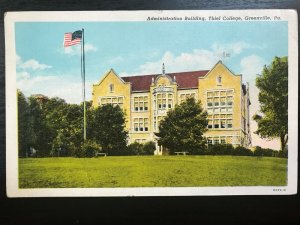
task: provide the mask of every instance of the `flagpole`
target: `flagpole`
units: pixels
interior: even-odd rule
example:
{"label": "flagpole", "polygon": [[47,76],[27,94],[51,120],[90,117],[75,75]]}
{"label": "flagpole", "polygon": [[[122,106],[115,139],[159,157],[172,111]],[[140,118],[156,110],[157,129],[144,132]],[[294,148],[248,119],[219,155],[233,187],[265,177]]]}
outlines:
{"label": "flagpole", "polygon": [[84,124],[83,138],[85,142],[86,138],[86,109],[85,92],[85,58],[84,41],[84,29],[82,29],[82,63],[81,61],[82,67],[82,74],[83,90],[83,99],[84,115],[84,123],[83,126]]}

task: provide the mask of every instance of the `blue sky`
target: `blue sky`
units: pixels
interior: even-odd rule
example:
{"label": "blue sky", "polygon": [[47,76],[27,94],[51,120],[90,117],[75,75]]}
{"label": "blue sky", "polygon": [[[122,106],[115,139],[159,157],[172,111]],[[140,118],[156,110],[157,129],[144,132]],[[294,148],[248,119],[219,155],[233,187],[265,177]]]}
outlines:
{"label": "blue sky", "polygon": [[[166,72],[174,72],[211,69],[214,64],[221,58],[221,53],[225,51],[231,56],[222,61],[236,74],[243,74],[243,80],[250,83],[250,89],[252,105],[251,109],[253,114],[258,110],[257,91],[255,84],[255,76],[261,72],[263,65],[269,64],[275,56],[288,56],[288,27],[286,21],[258,22],[195,22],[88,22],[84,23],[52,22],[18,22],[15,26],[15,32],[17,63],[17,86],[27,95],[38,93],[44,94],[51,97],[56,96],[60,97],[71,103],[79,103],[81,99],[80,52],[80,45],[64,48],[63,43],[64,32],[71,32],[85,28],[87,99],[91,99],[91,84],[97,82],[105,72],[112,68],[121,76],[160,73],[163,61],[166,67]],[[256,124],[252,121],[254,129]]]}

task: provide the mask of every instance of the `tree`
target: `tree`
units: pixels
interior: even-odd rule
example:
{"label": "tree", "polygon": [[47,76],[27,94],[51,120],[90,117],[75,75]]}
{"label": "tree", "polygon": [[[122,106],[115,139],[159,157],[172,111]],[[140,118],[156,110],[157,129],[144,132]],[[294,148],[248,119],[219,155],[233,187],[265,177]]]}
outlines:
{"label": "tree", "polygon": [[194,98],[189,98],[180,105],[176,105],[174,110],[168,111],[167,115],[164,120],[160,123],[159,128],[159,133],[155,134],[159,137],[158,144],[163,146],[169,149],[170,153],[174,153],[176,151],[188,151],[194,154],[200,153],[200,151],[205,149],[206,141],[203,134],[207,129],[207,113],[203,111],[200,101],[196,102]]}
{"label": "tree", "polygon": [[28,153],[30,142],[31,132],[29,118],[29,105],[26,98],[22,92],[18,90],[17,92],[18,98],[18,143],[19,157],[26,157]]}
{"label": "tree", "polygon": [[51,137],[52,137],[50,128],[49,128],[47,123],[45,114],[43,112],[43,108],[45,103],[34,96],[30,96],[28,99],[29,103],[29,116],[30,128],[32,128],[32,133],[30,146],[36,149],[37,151],[37,155],[40,156],[49,156],[51,149]]}
{"label": "tree", "polygon": [[256,78],[256,85],[259,90],[259,95],[260,109],[261,115],[257,114],[253,118],[258,124],[258,128],[256,132],[260,137],[272,139],[278,137],[280,138],[281,146],[281,150],[284,150],[288,140],[288,62],[287,57],[283,58],[275,57],[271,65],[263,67],[262,75]]}
{"label": "tree", "polygon": [[110,104],[107,104],[94,109],[93,116],[89,116],[93,120],[91,126],[89,129],[89,135],[102,147],[102,151],[106,152],[110,155],[123,155],[126,150],[128,132],[125,129],[125,115],[119,106],[114,106]]}

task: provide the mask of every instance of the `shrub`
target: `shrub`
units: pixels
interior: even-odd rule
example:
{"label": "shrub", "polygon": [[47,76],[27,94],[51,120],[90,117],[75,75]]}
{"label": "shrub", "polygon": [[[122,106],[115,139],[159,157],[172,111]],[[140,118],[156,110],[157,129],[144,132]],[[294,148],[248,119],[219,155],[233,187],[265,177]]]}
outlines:
{"label": "shrub", "polygon": [[249,149],[241,146],[239,146],[235,148],[233,152],[233,155],[244,156],[253,156],[253,152]]}
{"label": "shrub", "polygon": [[75,155],[78,157],[94,157],[96,154],[100,149],[100,145],[98,144],[94,141],[90,140],[86,140],[81,146],[81,148],[80,148],[75,151]]}
{"label": "shrub", "polygon": [[143,144],[136,142],[130,144],[127,148],[127,155],[153,155],[156,148],[155,143],[151,141]]}
{"label": "shrub", "polygon": [[278,157],[284,158],[288,158],[288,152],[286,149],[282,151],[281,149],[278,153]]}
{"label": "shrub", "polygon": [[143,144],[137,143],[139,142],[133,142],[135,143],[130,143],[132,144],[128,145],[127,152],[128,155],[141,155],[141,154],[143,151]]}
{"label": "shrub", "polygon": [[154,142],[152,141],[148,142],[146,142],[143,146],[143,154],[146,155],[154,155],[154,151],[156,150],[156,146]]}
{"label": "shrub", "polygon": [[206,153],[210,155],[232,155],[234,150],[233,146],[230,144],[215,144],[213,145],[209,145],[207,149]]}
{"label": "shrub", "polygon": [[253,156],[276,156],[277,151],[267,148],[267,149],[259,147],[260,146],[256,146],[253,154],[255,155]]}

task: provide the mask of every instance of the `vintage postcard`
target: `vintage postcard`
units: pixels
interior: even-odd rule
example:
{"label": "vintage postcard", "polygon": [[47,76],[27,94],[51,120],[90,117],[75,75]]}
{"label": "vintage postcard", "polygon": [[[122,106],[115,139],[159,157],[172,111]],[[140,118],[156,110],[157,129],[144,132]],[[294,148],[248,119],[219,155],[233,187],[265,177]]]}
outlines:
{"label": "vintage postcard", "polygon": [[184,196],[207,195],[289,195],[297,193],[298,123],[298,36],[297,12],[293,10],[231,10],[227,11],[114,11],[64,12],[7,12],[5,17],[6,95],[6,139],[7,197],[114,196]]}

